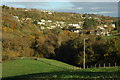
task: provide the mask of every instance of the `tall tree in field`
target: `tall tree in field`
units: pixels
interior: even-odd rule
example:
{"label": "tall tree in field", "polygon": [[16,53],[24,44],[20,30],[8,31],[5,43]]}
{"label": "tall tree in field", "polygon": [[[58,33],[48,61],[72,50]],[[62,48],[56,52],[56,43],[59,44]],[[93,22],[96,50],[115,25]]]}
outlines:
{"label": "tall tree in field", "polygon": [[107,61],[111,62],[115,63],[113,62],[118,62],[120,50],[119,49],[119,41],[116,37],[116,39],[107,40],[106,45],[106,52],[105,57]]}
{"label": "tall tree in field", "polygon": [[96,27],[97,25],[97,21],[93,19],[85,19],[84,21],[83,28],[85,29],[89,29],[91,27]]}

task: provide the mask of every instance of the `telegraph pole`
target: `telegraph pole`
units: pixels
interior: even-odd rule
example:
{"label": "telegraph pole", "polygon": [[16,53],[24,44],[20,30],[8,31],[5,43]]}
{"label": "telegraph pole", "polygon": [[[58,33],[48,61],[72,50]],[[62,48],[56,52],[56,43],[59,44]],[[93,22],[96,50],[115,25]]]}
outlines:
{"label": "telegraph pole", "polygon": [[85,69],[85,37],[84,39],[84,52],[83,63],[83,69]]}

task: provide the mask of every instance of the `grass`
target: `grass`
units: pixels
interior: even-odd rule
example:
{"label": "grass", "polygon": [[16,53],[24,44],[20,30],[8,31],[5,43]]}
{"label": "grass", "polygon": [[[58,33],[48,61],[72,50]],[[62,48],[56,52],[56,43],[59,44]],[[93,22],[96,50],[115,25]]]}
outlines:
{"label": "grass", "polygon": [[108,67],[94,68],[82,69],[66,64],[65,63],[54,60],[46,59],[42,58],[39,60],[28,59],[22,60],[15,60],[4,62],[3,63],[3,79],[6,80],[10,79],[13,80],[23,80],[21,79],[28,80],[35,80],[33,79],[40,80],[55,80],[53,79],[60,80],[58,79],[62,80],[70,78],[71,79],[75,79],[75,78],[84,80],[84,79],[86,80],[91,79],[93,80],[97,78],[98,79],[103,80],[101,79],[111,80],[112,78],[112,80],[116,79],[114,80],[120,79],[120,67]]}
{"label": "grass", "polygon": [[103,36],[104,39],[110,39],[119,38],[120,36],[120,35],[111,35],[109,36]]}
{"label": "grass", "polygon": [[0,79],[2,76],[2,63],[0,63]]}
{"label": "grass", "polygon": [[22,59],[7,61],[8,62],[3,62],[2,67],[3,65],[3,72],[2,76],[4,77],[8,77],[17,76],[30,74],[39,73],[45,73],[49,72],[62,71],[70,70],[74,67],[71,65],[69,65],[58,61],[52,60],[42,58],[39,60],[28,59],[20,60]]}

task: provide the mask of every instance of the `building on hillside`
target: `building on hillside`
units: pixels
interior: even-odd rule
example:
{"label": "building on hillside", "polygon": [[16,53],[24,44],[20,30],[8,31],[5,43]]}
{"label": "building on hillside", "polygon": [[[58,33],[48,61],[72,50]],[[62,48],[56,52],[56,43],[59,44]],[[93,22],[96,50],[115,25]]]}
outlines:
{"label": "building on hillside", "polygon": [[47,29],[52,29],[52,27],[47,27]]}
{"label": "building on hillside", "polygon": [[79,33],[80,31],[81,30],[76,29],[72,32]]}
{"label": "building on hillside", "polygon": [[54,28],[57,27],[53,25],[49,27]]}
{"label": "building on hillside", "polygon": [[112,27],[115,28],[116,27],[115,24],[112,24]]}
{"label": "building on hillside", "polygon": [[110,31],[109,33],[108,29],[103,29],[105,28],[101,29],[97,29],[95,32],[96,35],[105,35],[109,36],[110,35]]}
{"label": "building on hillside", "polygon": [[99,29],[98,28],[95,32],[96,35],[101,35],[101,30]]}
{"label": "building on hillside", "polygon": [[52,14],[52,12],[48,12],[48,14]]}
{"label": "building on hillside", "polygon": [[26,12],[29,10],[25,9]]}
{"label": "building on hillside", "polygon": [[45,25],[45,23],[41,22],[36,23],[40,25]]}
{"label": "building on hillside", "polygon": [[26,20],[31,20],[31,18],[26,18]]}
{"label": "building on hillside", "polygon": [[53,20],[48,20],[49,23],[53,22],[51,21]]}
{"label": "building on hillside", "polygon": [[41,26],[42,31],[44,29],[46,28],[43,26]]}
{"label": "building on hillside", "polygon": [[103,25],[103,27],[107,28],[109,26],[107,25]]}
{"label": "building on hillside", "polygon": [[76,26],[77,30],[78,29],[82,28],[80,26]]}
{"label": "building on hillside", "polygon": [[104,35],[110,36],[108,35],[110,35],[110,31],[109,33],[108,29],[102,29],[102,30],[101,34]]}
{"label": "building on hillside", "polygon": [[41,22],[45,22],[44,18],[43,20],[42,18]]}

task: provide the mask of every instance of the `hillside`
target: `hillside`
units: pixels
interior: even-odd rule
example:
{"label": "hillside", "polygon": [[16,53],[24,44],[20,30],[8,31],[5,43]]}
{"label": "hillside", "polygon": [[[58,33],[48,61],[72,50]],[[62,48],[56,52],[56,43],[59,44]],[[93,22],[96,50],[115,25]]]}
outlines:
{"label": "hillside", "polygon": [[69,65],[65,63],[54,60],[47,59],[41,58],[39,60],[29,59],[23,59],[23,60],[21,59],[9,61],[3,62],[2,67],[3,67],[2,72],[3,72],[2,75],[4,79],[6,77],[19,76],[31,74],[44,73],[52,72],[65,71],[74,70],[81,69],[76,67],[75,67],[71,65]]}
{"label": "hillside", "polygon": [[120,42],[119,24],[118,19],[115,17],[106,16],[91,14],[82,14],[72,13],[58,12],[48,11],[33,9],[20,8],[10,7],[3,5],[2,8],[2,27],[0,27],[0,31],[2,34],[2,40],[3,52],[2,59],[3,61],[8,60],[13,60],[20,57],[36,57],[53,59],[61,61],[75,66],[82,67],[83,65],[83,55],[84,49],[83,39],[87,38],[86,39],[85,46],[86,44],[86,65],[90,66],[91,65],[95,65],[107,63],[107,67],[109,62],[113,67],[115,63],[120,66],[119,60],[120,61]]}
{"label": "hillside", "polygon": [[[110,80],[115,79],[115,80],[120,78],[120,61],[120,27],[120,23],[118,19],[119,18],[113,17],[100,15],[90,14],[82,14],[72,13],[58,12],[48,11],[33,9],[19,8],[11,7],[3,5],[2,8],[2,27],[0,27],[0,33],[2,33],[2,59],[1,63],[2,61],[3,73],[3,78],[6,80],[10,79],[13,80],[17,80],[22,78],[25,80],[30,80],[34,78],[38,80],[45,78],[49,80],[54,80],[51,78],[64,78],[91,79],[106,79]],[[83,59],[85,59],[86,69],[81,69],[83,66]],[[85,53],[85,58],[84,58],[83,54]],[[96,68],[90,68],[92,67],[98,67]]]}
{"label": "hillside", "polygon": [[81,69],[64,63],[62,62],[57,61],[48,59],[40,58],[39,60],[27,59],[25,59],[21,60],[21,59],[9,61],[3,62],[3,80],[7,80],[9,79],[14,80],[18,79],[17,80],[21,79],[28,80],[38,79],[36,80],[46,79],[44,80],[51,79],[58,79],[63,80],[67,78],[72,78],[70,79],[76,78],[85,80],[83,79],[93,79],[93,80],[97,78],[98,79],[119,79],[120,73],[119,75],[120,71],[120,67],[109,67],[103,68],[105,67],[97,68]]}

